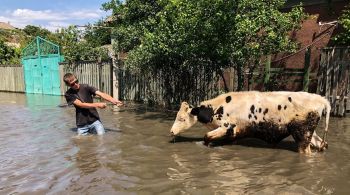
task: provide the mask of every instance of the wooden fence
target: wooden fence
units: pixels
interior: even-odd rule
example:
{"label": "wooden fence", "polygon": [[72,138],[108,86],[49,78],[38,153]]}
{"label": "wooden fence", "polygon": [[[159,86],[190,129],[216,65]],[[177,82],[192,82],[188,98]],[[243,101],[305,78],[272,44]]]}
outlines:
{"label": "wooden fence", "polygon": [[[108,94],[112,94],[112,86],[111,82],[112,78],[112,62],[110,61],[103,62],[89,61],[79,61],[81,62],[71,63],[60,63],[60,74],[62,78],[65,73],[66,73],[70,72],[76,75],[80,83],[85,83],[91,85]],[[69,89],[65,85],[63,81],[63,79],[61,79],[61,94],[64,94],[67,89]]]}
{"label": "wooden fence", "polygon": [[0,91],[11,92],[19,92],[24,93],[25,91],[25,87],[24,78],[23,69],[22,65],[1,65],[0,68],[0,79],[1,77],[0,86]]}
{"label": "wooden fence", "polygon": [[[311,51],[308,47],[305,52],[305,62],[303,68],[294,68],[276,67],[272,67],[271,60],[271,56],[266,56],[265,63],[258,66],[253,71],[248,68],[244,71],[245,79],[245,90],[273,91],[287,90],[288,91],[310,91],[309,88],[311,81],[317,80],[317,72],[311,72],[310,69]],[[317,90],[313,90],[314,93]]]}
{"label": "wooden fence", "polygon": [[350,111],[350,81],[349,77],[350,71],[350,47],[345,47],[343,48],[339,47],[337,48],[326,48],[322,50],[321,54],[321,58],[319,70],[318,81],[317,93],[322,95],[326,97],[331,103],[332,110],[332,114],[338,116],[344,116],[347,111]]}
{"label": "wooden fence", "polygon": [[[224,92],[223,80],[221,76],[211,70],[198,69],[186,70],[175,70],[171,73],[163,71],[159,71],[153,75],[149,74],[137,73],[122,69],[114,69],[111,61],[103,62],[87,61],[70,64],[66,63],[60,63],[60,73],[61,77],[68,72],[74,73],[78,78],[81,83],[86,83],[94,86],[102,91],[112,95],[113,88],[112,84],[113,74],[117,74],[118,82],[117,86],[120,99],[128,101],[139,101],[156,105],[170,106],[185,101],[195,105],[204,100],[212,98]],[[317,86],[317,93],[324,96],[329,99],[332,105],[332,111],[333,115],[344,116],[347,110],[350,111],[350,81],[349,77],[350,71],[350,57],[349,48],[327,48],[322,50],[318,74],[310,73],[310,69],[308,64],[310,56],[307,49],[305,56],[305,65],[303,69],[271,68],[271,62],[268,58],[265,65],[254,71],[247,70],[244,72],[246,80],[246,90],[285,90],[275,86],[276,82],[280,84],[284,82],[297,83],[302,86],[298,90],[308,91],[310,80],[314,78],[318,81]],[[0,68],[0,91],[19,92],[25,92],[23,68],[21,65],[13,66],[8,66],[2,65]],[[237,85],[237,78],[234,76],[236,71],[232,68],[225,71],[224,75],[228,89],[233,91]],[[61,78],[61,94],[63,95],[67,88]],[[259,88],[260,84],[264,88]]]}
{"label": "wooden fence", "polygon": [[119,96],[121,100],[139,101],[155,105],[160,105],[168,107],[181,102],[186,101],[192,104],[197,104],[205,99],[211,98],[216,96],[223,91],[223,87],[220,84],[220,79],[216,73],[209,70],[193,70],[185,71],[177,70],[171,73],[160,71],[154,74],[146,74],[134,73],[128,70],[120,69],[118,74],[119,82]]}

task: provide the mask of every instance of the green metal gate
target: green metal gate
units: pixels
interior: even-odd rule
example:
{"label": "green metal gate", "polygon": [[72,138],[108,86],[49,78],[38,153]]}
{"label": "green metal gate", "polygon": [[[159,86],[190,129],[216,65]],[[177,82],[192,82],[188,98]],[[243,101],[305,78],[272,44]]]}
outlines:
{"label": "green metal gate", "polygon": [[63,58],[60,54],[60,50],[59,46],[53,43],[38,36],[26,47],[22,50],[22,61],[24,68],[25,85],[25,89],[26,93],[33,93],[55,95],[61,95],[60,90],[60,84],[59,63]]}

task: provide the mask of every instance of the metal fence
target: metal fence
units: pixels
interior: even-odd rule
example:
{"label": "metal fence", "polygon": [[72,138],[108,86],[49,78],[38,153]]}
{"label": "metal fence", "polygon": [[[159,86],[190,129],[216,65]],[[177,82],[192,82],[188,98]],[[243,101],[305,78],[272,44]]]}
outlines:
{"label": "metal fence", "polygon": [[0,68],[0,79],[1,77],[0,86],[0,91],[13,92],[19,92],[23,93],[25,92],[25,88],[24,79],[23,69],[22,65],[1,65]]}

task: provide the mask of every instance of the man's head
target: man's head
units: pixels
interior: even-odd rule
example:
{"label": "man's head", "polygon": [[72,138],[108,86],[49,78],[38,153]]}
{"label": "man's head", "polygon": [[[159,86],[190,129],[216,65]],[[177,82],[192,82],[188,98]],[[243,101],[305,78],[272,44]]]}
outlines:
{"label": "man's head", "polygon": [[78,80],[75,76],[74,74],[70,73],[66,73],[63,78],[63,80],[67,86],[68,86],[76,90],[79,89],[80,86]]}

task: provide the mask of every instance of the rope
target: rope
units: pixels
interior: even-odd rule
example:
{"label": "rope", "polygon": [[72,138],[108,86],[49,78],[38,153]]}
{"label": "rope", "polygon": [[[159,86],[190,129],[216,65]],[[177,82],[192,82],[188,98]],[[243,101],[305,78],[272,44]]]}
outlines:
{"label": "rope", "polygon": [[305,50],[316,43],[324,38],[325,36],[330,34],[331,32],[330,30],[331,28],[337,26],[335,25],[334,25],[330,27],[325,31],[327,31],[326,33],[319,37],[309,44],[305,46],[296,52],[292,54],[286,56],[282,58],[271,62],[272,63],[278,62],[290,57],[295,55]]}

